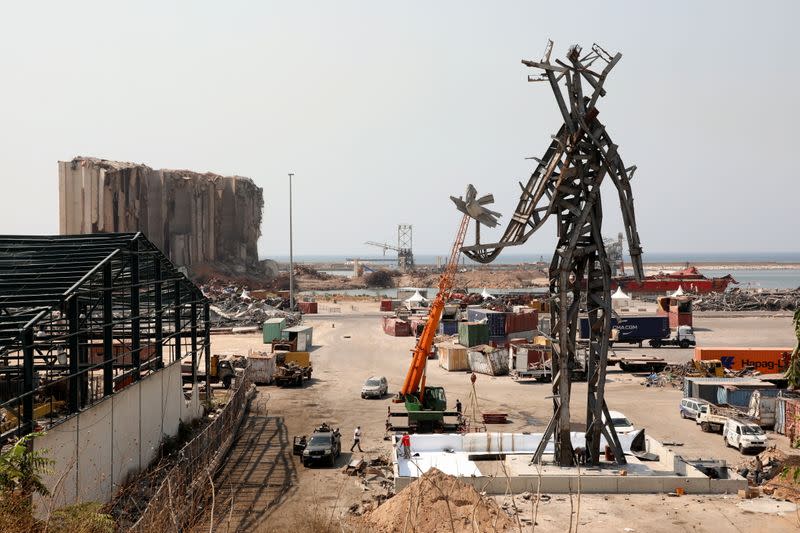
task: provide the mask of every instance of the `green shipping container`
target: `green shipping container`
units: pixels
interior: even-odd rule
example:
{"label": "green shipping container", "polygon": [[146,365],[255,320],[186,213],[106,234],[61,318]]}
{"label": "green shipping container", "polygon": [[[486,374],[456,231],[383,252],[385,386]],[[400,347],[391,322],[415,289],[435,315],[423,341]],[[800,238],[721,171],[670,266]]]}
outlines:
{"label": "green shipping container", "polygon": [[488,324],[484,323],[468,322],[460,322],[458,327],[459,339],[459,344],[468,347],[470,347],[489,343],[490,332]]}
{"label": "green shipping container", "polygon": [[276,339],[281,339],[281,334],[286,325],[286,318],[272,318],[263,323],[263,344],[271,344],[272,341]]}

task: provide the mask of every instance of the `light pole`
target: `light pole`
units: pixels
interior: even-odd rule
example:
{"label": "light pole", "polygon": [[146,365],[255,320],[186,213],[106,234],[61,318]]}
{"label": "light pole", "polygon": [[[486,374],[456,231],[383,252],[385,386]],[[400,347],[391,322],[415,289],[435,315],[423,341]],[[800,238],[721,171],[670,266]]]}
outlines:
{"label": "light pole", "polygon": [[290,286],[289,290],[290,294],[289,310],[292,311],[294,308],[294,291],[293,258],[292,215],[292,178],[294,173],[288,173],[289,179],[289,248],[290,246],[289,255],[289,282]]}

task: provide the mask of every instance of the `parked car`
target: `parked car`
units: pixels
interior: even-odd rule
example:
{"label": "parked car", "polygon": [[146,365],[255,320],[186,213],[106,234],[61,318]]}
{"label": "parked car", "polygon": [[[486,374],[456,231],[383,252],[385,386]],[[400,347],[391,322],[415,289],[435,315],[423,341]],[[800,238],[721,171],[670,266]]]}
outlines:
{"label": "parked car", "polygon": [[[619,434],[624,434],[632,432],[636,430],[633,424],[627,418],[623,413],[616,411],[609,411],[611,423],[615,430]],[[603,415],[604,421],[605,419],[605,415]]]}
{"label": "parked car", "polygon": [[308,467],[313,464],[319,462],[325,462],[330,466],[334,466],[337,458],[341,455],[341,435],[339,429],[334,429],[326,423],[324,423],[313,431],[310,437],[294,437],[293,448],[293,454],[301,456],[303,466]]}
{"label": "parked car", "polygon": [[726,446],[730,446],[738,448],[740,452],[751,449],[762,450],[766,448],[767,442],[767,437],[761,427],[755,424],[731,418],[725,423],[723,430],[723,436]]}
{"label": "parked car", "polygon": [[388,393],[388,383],[386,377],[380,376],[375,376],[368,378],[362,387],[361,393],[361,397],[364,398],[374,397],[381,398]]}
{"label": "parked car", "polygon": [[709,402],[705,400],[691,397],[682,399],[680,403],[680,414],[682,418],[697,420],[699,415],[707,409]]}

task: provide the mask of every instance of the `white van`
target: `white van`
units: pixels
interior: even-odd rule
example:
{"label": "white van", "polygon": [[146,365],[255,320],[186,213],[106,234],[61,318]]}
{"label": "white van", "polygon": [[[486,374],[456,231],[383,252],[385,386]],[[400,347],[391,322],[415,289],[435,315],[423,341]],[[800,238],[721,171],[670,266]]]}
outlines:
{"label": "white van", "polygon": [[747,422],[731,418],[729,418],[723,427],[723,436],[726,446],[730,446],[738,448],[740,452],[749,449],[764,450],[767,445],[767,437],[763,430],[757,425]]}

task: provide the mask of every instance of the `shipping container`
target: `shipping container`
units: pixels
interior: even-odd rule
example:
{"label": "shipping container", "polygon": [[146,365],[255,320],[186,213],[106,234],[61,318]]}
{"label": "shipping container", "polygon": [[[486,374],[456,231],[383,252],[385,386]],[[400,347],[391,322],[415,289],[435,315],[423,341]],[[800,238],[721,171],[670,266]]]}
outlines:
{"label": "shipping container", "polygon": [[308,302],[302,301],[297,303],[299,309],[302,314],[318,314],[318,302]]}
{"label": "shipping container", "polygon": [[512,333],[508,335],[509,343],[513,340],[523,340],[528,343],[532,342],[535,337],[537,336],[538,330],[534,330],[530,331],[521,331]]}
{"label": "shipping container", "polygon": [[458,328],[459,340],[459,344],[468,347],[489,343],[489,328],[488,324],[472,322],[459,322]]}
{"label": "shipping container", "polygon": [[[114,341],[112,345],[113,365],[121,364],[128,365],[132,365],[132,350],[130,345],[119,341]],[[104,350],[101,342],[93,342],[88,345],[89,363],[93,365],[98,365],[104,363]],[[148,360],[155,356],[155,346],[152,344],[149,345],[142,343],[139,352],[140,363],[144,364]],[[166,358],[166,349],[165,351],[165,360]]]}
{"label": "shipping container", "polygon": [[380,311],[385,312],[390,312],[394,310],[392,304],[392,300],[386,299],[380,301]]}
{"label": "shipping container", "polygon": [[286,318],[272,318],[265,321],[262,327],[263,337],[263,344],[271,344],[274,339],[281,339],[282,330],[286,327]]}
{"label": "shipping container", "polygon": [[754,378],[743,377],[741,378],[733,378],[715,377],[711,378],[703,377],[686,377],[684,380],[684,397],[696,397],[704,399],[712,403],[716,403],[717,399],[717,388],[724,385],[735,386],[742,388],[769,388],[770,384]]}
{"label": "shipping container", "polygon": [[759,347],[695,347],[694,359],[698,361],[703,360],[720,360],[725,368],[733,370],[740,370],[746,367],[751,367],[765,374],[784,372],[787,368],[793,348]]}
{"label": "shipping container", "polygon": [[480,308],[468,308],[467,313],[467,317],[470,322],[482,322],[484,321],[488,324],[491,336],[505,336],[506,332],[505,325],[506,317],[506,313]]}
{"label": "shipping container", "polygon": [[260,385],[272,383],[276,365],[275,362],[276,361],[275,354],[258,354],[254,353],[247,357],[250,364],[253,382]]}
{"label": "shipping container", "polygon": [[744,386],[728,385],[724,384],[719,386],[717,390],[717,404],[722,405],[726,404],[741,407],[748,407],[752,395],[755,390],[759,390],[763,396],[772,397],[776,397],[779,391],[772,384],[764,383],[760,385],[749,387]]}
{"label": "shipping container", "polygon": [[307,351],[312,349],[312,334],[313,330],[312,326],[294,326],[296,327],[287,328],[282,331],[281,339],[290,341],[296,339],[297,339],[296,351]]}
{"label": "shipping container", "polygon": [[504,348],[495,348],[485,345],[480,345],[468,351],[469,367],[473,372],[495,376],[508,374],[508,350]]}
{"label": "shipping container", "polygon": [[390,335],[399,337],[411,335],[411,328],[409,323],[400,319],[392,317],[385,317],[383,326],[384,332]]}
{"label": "shipping container", "polygon": [[459,344],[445,343],[436,344],[439,366],[449,371],[464,371],[470,369],[466,347]]}
{"label": "shipping container", "polygon": [[458,326],[459,322],[455,320],[441,320],[438,330],[440,334],[445,335],[458,335]]}
{"label": "shipping container", "polygon": [[[612,328],[618,332],[614,342],[629,343],[638,343],[646,340],[655,339],[662,339],[669,338],[671,334],[668,317],[664,316],[620,316],[619,319],[612,317],[611,322]],[[588,317],[581,317],[579,323],[580,337],[583,339],[589,339],[589,324]]]}
{"label": "shipping container", "polygon": [[657,315],[668,316],[669,322],[671,328],[676,328],[681,325],[692,326],[692,298],[687,296],[679,297],[664,296],[657,299]]}
{"label": "shipping container", "polygon": [[538,313],[531,309],[530,311],[517,313],[509,313],[505,314],[505,330],[506,334],[510,334],[520,332],[532,331],[538,329]]}
{"label": "shipping container", "polygon": [[762,390],[755,390],[751,396],[747,413],[749,417],[755,420],[758,425],[764,428],[772,428],[775,424],[776,406],[777,400],[776,396],[764,395]]}
{"label": "shipping container", "polygon": [[525,371],[530,369],[540,363],[549,360],[550,354],[549,350],[531,345],[512,345],[510,352],[509,364],[509,368],[518,371]]}
{"label": "shipping container", "polygon": [[787,436],[790,443],[794,443],[800,436],[800,398],[790,397],[778,397],[776,405],[776,417],[774,430],[778,433]]}

